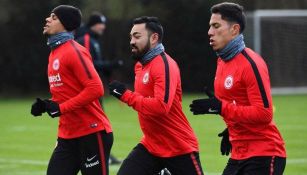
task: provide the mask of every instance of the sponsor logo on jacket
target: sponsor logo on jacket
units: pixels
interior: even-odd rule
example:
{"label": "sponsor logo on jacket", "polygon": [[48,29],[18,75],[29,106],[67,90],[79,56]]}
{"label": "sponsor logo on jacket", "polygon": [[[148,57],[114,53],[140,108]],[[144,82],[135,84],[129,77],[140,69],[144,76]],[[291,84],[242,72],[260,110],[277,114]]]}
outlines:
{"label": "sponsor logo on jacket", "polygon": [[56,87],[64,85],[63,84],[61,81],[61,77],[59,73],[55,74],[57,75],[51,75],[48,77],[49,81],[50,87]]}
{"label": "sponsor logo on jacket", "polygon": [[58,73],[59,74],[49,76],[48,79],[49,77],[49,83],[60,82],[61,80],[60,74]]}

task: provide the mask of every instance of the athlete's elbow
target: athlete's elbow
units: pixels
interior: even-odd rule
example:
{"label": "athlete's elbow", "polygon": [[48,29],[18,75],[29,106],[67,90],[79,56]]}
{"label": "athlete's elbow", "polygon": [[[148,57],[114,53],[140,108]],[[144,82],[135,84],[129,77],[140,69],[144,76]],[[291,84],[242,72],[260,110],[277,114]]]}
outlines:
{"label": "athlete's elbow", "polygon": [[155,108],[157,109],[156,113],[160,116],[164,116],[168,114],[169,112],[169,108],[166,106],[168,105],[163,102],[161,102],[159,106],[160,107]]}
{"label": "athlete's elbow", "polygon": [[266,109],[265,111],[264,109],[262,116],[263,114],[263,123],[264,123],[268,124],[272,122],[273,117],[273,113],[270,109]]}
{"label": "athlete's elbow", "polygon": [[103,96],[104,94],[104,90],[102,86],[98,85],[95,85],[97,86],[92,86],[94,87],[90,88],[90,90],[92,94],[95,98],[99,98]]}
{"label": "athlete's elbow", "polygon": [[95,94],[99,97],[102,97],[104,94],[104,90],[102,86],[100,86],[95,89],[97,89],[96,92],[98,94]]}
{"label": "athlete's elbow", "polygon": [[102,97],[104,94],[104,90],[102,89],[98,90],[97,91],[97,95],[98,97]]}

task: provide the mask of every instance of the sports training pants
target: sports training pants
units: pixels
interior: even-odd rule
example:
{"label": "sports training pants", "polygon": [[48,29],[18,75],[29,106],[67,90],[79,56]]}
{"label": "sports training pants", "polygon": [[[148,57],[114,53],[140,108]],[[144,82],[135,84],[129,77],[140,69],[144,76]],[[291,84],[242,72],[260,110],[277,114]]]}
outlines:
{"label": "sports training pants", "polygon": [[223,175],[282,175],[285,168],[286,162],[286,158],[279,157],[275,156],[260,156],[258,157],[254,157],[243,160],[235,160],[230,158],[228,161],[227,165],[224,170]]}
{"label": "sports training pants", "polygon": [[172,175],[203,175],[203,173],[200,161],[198,152],[194,152],[187,154],[177,156],[168,158],[164,158],[155,156],[149,153],[147,149],[141,144],[138,144],[123,162],[119,170],[118,175],[152,175],[157,174],[164,168],[168,169]]}
{"label": "sports training pants", "polygon": [[72,139],[68,139],[58,138],[57,141],[57,146],[56,146],[49,162],[47,171],[47,175],[76,175],[81,170],[82,175],[108,175],[109,171],[109,158],[110,152],[113,142],[113,133],[106,133],[104,130],[77,138]]}

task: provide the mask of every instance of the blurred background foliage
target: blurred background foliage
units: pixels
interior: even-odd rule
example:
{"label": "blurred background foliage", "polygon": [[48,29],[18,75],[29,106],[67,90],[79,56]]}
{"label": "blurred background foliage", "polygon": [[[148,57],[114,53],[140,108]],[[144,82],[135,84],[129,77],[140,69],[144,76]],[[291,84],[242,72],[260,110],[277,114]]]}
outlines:
{"label": "blurred background foliage", "polygon": [[[216,66],[216,56],[209,46],[207,34],[210,15],[210,8],[212,5],[223,1],[213,0],[86,0],[50,0],[46,1],[38,0],[27,1],[13,0],[0,0],[0,31],[2,34],[0,45],[0,96],[14,96],[39,94],[48,92],[48,85],[46,73],[49,49],[46,45],[46,39],[42,34],[42,30],[45,23],[45,19],[54,7],[61,4],[68,4],[80,7],[85,21],[92,11],[101,11],[107,18],[107,29],[104,36],[101,39],[103,50],[103,55],[109,59],[124,59],[125,65],[119,70],[113,73],[113,77],[131,85],[134,77],[133,70],[134,60],[130,59],[129,42],[129,35],[132,19],[144,15],[159,17],[164,27],[165,33],[164,43],[166,50],[177,62],[181,70],[183,91],[192,92],[200,92],[204,86],[212,87],[213,80]],[[307,5],[307,0],[273,0],[269,1],[245,0],[230,1],[237,2],[244,6],[247,11],[251,11],[257,9],[306,9]]]}

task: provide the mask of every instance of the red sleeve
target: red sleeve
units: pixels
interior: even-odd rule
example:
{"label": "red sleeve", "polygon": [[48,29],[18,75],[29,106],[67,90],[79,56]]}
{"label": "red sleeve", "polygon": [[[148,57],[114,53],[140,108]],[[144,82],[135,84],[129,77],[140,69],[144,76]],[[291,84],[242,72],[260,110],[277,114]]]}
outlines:
{"label": "red sleeve", "polygon": [[62,113],[63,113],[77,109],[83,107],[88,104],[92,102],[100,97],[104,94],[102,83],[98,74],[95,69],[91,60],[91,58],[88,52],[79,50],[76,45],[72,41],[73,50],[70,54],[69,56],[73,58],[67,60],[71,60],[69,64],[71,69],[74,74],[74,78],[76,78],[81,84],[83,89],[82,90],[78,95],[68,100],[61,104],[60,105],[60,109]]}
{"label": "red sleeve", "polygon": [[269,88],[270,88],[269,76],[268,73],[267,68],[264,62],[260,62],[257,66],[253,60],[248,61],[252,61],[251,66],[245,66],[245,67],[242,73],[242,81],[246,89],[249,105],[238,105],[234,103],[230,103],[226,101],[222,101],[222,116],[226,117],[227,119],[232,120],[232,118],[237,122],[251,124],[261,124],[270,123],[272,120],[272,102]]}
{"label": "red sleeve", "polygon": [[130,91],[128,91],[122,96],[121,100],[131,106],[137,111],[145,115],[149,115],[162,116],[168,113],[172,105],[176,90],[177,83],[177,79],[178,75],[174,65],[169,64],[170,62],[165,58],[161,58],[161,62],[155,62],[151,70],[151,75],[154,81],[154,97],[145,97],[138,93]]}

